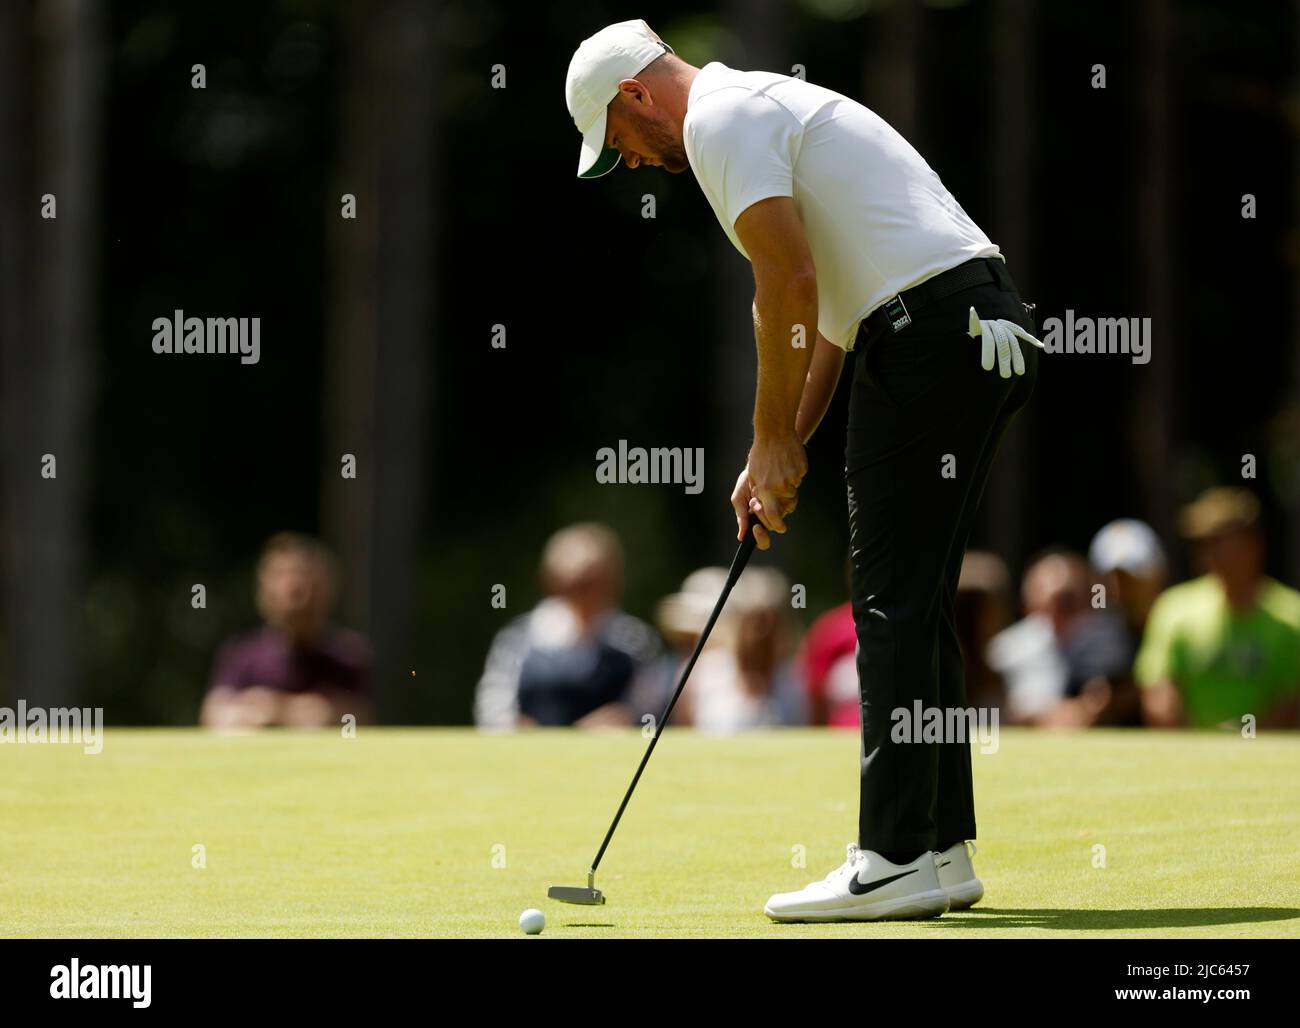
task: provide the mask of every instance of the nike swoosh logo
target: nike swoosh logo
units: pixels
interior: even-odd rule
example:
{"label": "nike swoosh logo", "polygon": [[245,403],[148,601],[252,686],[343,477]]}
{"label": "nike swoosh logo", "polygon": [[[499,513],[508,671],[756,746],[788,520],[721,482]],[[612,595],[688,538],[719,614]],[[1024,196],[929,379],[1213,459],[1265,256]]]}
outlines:
{"label": "nike swoosh logo", "polygon": [[947,860],[937,865],[939,869],[940,868],[948,866],[952,862],[949,860]]}
{"label": "nike swoosh logo", "polygon": [[849,881],[848,885],[850,893],[854,895],[863,895],[916,872],[918,869],[911,870],[880,879],[869,884],[864,884],[860,882],[855,874]]}

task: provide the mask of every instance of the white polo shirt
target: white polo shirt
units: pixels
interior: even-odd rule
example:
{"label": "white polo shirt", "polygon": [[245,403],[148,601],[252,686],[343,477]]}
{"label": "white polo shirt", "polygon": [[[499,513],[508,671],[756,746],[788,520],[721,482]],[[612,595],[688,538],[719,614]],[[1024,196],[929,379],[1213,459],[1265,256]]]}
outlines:
{"label": "white polo shirt", "polygon": [[766,72],[740,72],[713,61],[700,70],[690,89],[683,131],[688,162],[730,240],[749,259],[733,229],[738,216],[757,201],[774,196],[791,196],[805,228],[816,270],[819,304],[818,331],[846,351],[853,348],[859,321],[897,293],[974,257],[1001,256],[997,247],[968,216],[926,162],[902,136],[866,107],[833,91],[793,78]]}

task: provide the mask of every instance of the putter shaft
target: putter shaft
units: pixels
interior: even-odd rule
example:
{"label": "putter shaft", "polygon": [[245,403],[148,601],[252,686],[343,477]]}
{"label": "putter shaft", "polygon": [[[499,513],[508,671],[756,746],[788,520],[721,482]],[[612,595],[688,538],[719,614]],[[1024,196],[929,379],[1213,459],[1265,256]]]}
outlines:
{"label": "putter shaft", "polygon": [[693,652],[682,672],[677,685],[666,707],[612,822],[591,865],[589,873],[589,887],[594,880],[594,875],[660,737],[718,618],[735,584],[738,580],[755,548],[754,527],[760,523],[751,513],[750,527],[735,553],[722,591],[700,635]]}

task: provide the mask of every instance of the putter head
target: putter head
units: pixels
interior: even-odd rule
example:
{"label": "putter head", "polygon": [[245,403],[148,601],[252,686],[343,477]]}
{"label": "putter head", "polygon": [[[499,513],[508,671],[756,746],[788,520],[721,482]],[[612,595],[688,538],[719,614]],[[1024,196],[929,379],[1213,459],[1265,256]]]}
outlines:
{"label": "putter head", "polygon": [[551,886],[548,890],[548,898],[571,904],[588,905],[603,905],[605,901],[604,897],[600,890],[594,888],[580,887]]}
{"label": "putter head", "polygon": [[605,900],[602,892],[594,887],[594,870],[588,872],[588,883],[586,887],[575,887],[553,886],[548,889],[548,898],[571,904],[586,905],[603,905]]}

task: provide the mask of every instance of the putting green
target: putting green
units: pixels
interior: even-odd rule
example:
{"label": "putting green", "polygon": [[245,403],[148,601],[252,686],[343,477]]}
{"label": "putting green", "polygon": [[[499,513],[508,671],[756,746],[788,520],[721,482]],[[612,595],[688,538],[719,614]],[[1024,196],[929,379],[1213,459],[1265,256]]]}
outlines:
{"label": "putting green", "polygon": [[[856,828],[858,743],[854,732],[796,729],[720,739],[672,729],[659,746],[597,876],[608,905],[572,908],[545,899],[549,884],[584,884],[585,871],[645,746],[639,734],[542,731],[491,737],[460,729],[364,729],[351,741],[331,732],[218,737],[196,731],[108,729],[98,756],[73,745],[0,745],[0,936],[173,937],[519,936],[517,915],[531,905],[547,913],[545,938],[589,936],[827,937],[1300,936],[1300,737],[1124,732],[1069,734],[1004,730],[998,753],[973,757],[981,833],[976,864],[987,890],[979,907],[931,921],[845,925],[773,925],[760,912],[769,893],[800,887],[840,863]],[[207,867],[194,867],[196,846],[202,846]]]}

